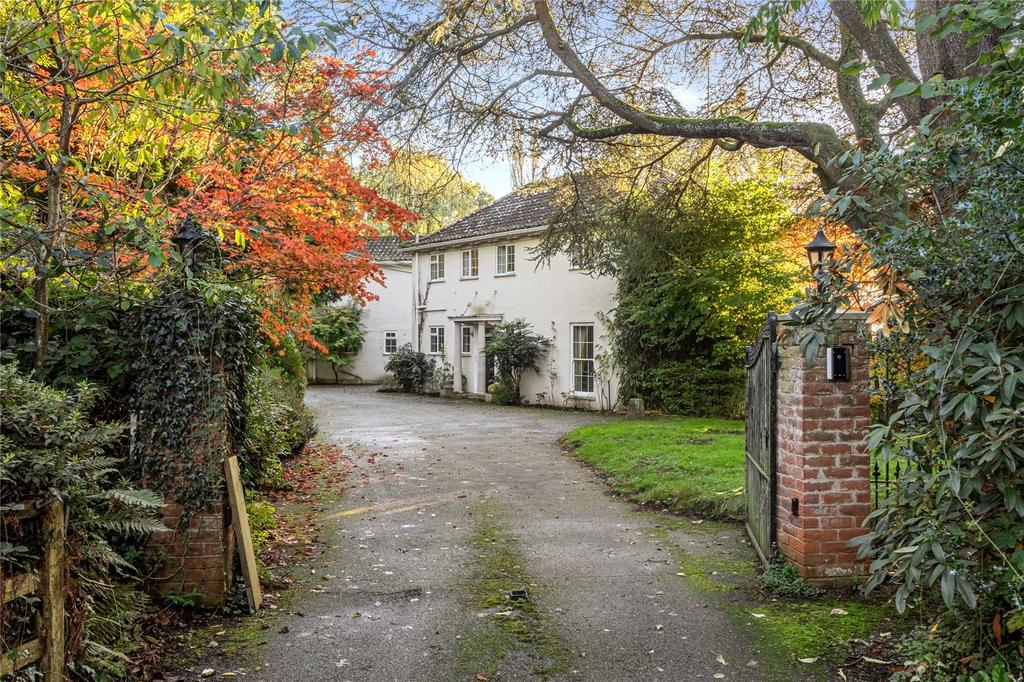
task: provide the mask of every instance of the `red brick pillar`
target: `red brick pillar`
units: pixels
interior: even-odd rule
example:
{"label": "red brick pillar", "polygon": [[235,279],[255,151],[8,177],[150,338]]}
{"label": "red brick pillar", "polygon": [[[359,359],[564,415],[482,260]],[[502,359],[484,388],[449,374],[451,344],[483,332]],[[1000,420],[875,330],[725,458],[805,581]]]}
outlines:
{"label": "red brick pillar", "polygon": [[162,596],[194,597],[197,606],[214,607],[223,605],[231,582],[233,538],[224,511],[225,507],[223,501],[194,514],[186,524],[182,522],[183,506],[171,501],[161,509],[162,521],[171,531],[151,535],[148,551],[158,564],[149,578],[152,591]]}
{"label": "red brick pillar", "polygon": [[843,583],[866,573],[866,563],[857,560],[856,551],[847,545],[849,540],[865,532],[862,523],[870,511],[870,470],[866,439],[870,421],[868,353],[860,333],[865,321],[864,313],[846,312],[838,320],[831,346],[846,346],[849,350],[849,381],[829,381],[826,376],[826,348],[822,348],[811,364],[805,362],[795,334],[780,335],[778,346],[777,443],[777,537],[780,553],[797,567],[801,575],[813,582],[832,584]]}

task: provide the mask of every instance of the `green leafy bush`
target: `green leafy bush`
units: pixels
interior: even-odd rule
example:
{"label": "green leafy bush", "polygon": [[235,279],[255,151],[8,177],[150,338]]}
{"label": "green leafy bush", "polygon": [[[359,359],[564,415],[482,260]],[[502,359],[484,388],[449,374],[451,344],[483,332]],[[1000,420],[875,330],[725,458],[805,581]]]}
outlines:
{"label": "green leafy bush", "polygon": [[274,506],[268,502],[258,499],[251,495],[247,495],[246,507],[254,549],[257,553],[270,541],[272,532],[277,528],[276,510]]}
{"label": "green leafy bush", "polygon": [[494,326],[492,335],[486,340],[484,352],[493,357],[498,373],[498,388],[493,399],[501,404],[519,404],[521,399],[521,384],[526,371],[539,371],[539,363],[546,354],[551,345],[551,341],[532,331],[531,325],[521,318]]}
{"label": "green leafy bush", "polygon": [[767,568],[762,576],[762,584],[767,590],[776,595],[781,596],[803,598],[814,597],[821,594],[821,590],[815,586],[805,581],[794,566],[786,561],[776,561]]}
{"label": "green leafy bush", "polygon": [[638,391],[644,395],[649,405],[671,413],[699,417],[714,417],[736,419],[743,419],[745,400],[745,370],[741,367],[719,368],[709,367],[698,361],[668,361],[654,367],[645,375],[640,376],[635,384]]}
{"label": "green leafy bush", "polygon": [[335,374],[335,382],[339,380],[337,370],[350,364],[363,346],[365,331],[360,322],[361,308],[356,305],[347,305],[343,306],[328,306],[317,309],[313,316],[312,334],[327,352],[317,349],[310,349],[309,353],[310,357],[328,360]]}
{"label": "green leafy bush", "polygon": [[434,366],[432,361],[428,359],[424,353],[413,350],[411,344],[405,344],[397,349],[391,356],[385,366],[386,371],[391,372],[395,379],[405,392],[421,390],[433,372]]}
{"label": "green leafy bush", "polygon": [[1018,3],[983,0],[970,3],[937,3],[937,15],[921,17],[948,29],[962,31],[965,40],[989,39],[996,43],[963,80],[927,82],[937,90],[936,109],[918,126],[906,130],[885,147],[871,154],[851,153],[836,159],[844,170],[840,186],[822,202],[824,212],[854,227],[863,244],[846,252],[822,273],[823,292],[809,292],[808,301],[793,312],[798,335],[808,357],[829,343],[835,312],[864,299],[857,271],[867,262],[873,267],[871,321],[885,336],[889,351],[905,369],[883,387],[887,419],[873,427],[867,442],[875,458],[912,461],[870,520],[871,530],[853,542],[871,568],[866,591],[891,583],[898,611],[942,602],[948,613],[933,636],[947,640],[960,655],[950,663],[951,679],[1020,664],[1024,631],[1007,625],[1024,610],[1024,236],[1020,197],[1024,195],[1024,113],[1019,96],[1024,88],[1024,55],[1019,48],[1024,26]]}
{"label": "green leafy bush", "polygon": [[774,177],[766,175],[736,181],[722,170],[712,170],[705,187],[697,186],[669,170],[651,189],[630,194],[600,190],[609,180],[593,180],[595,199],[575,204],[571,229],[585,241],[592,271],[616,276],[616,308],[607,321],[611,351],[620,374],[620,399],[642,397],[649,407],[683,415],[737,417],[742,413],[744,347],[754,341],[769,310],[786,310],[804,274],[803,265],[787,254],[784,235],[795,224],[790,198]]}
{"label": "green leafy bush", "polygon": [[[0,474],[0,532],[0,557],[4,574],[30,568],[40,553],[39,533],[19,523],[11,523],[2,513],[29,499],[56,496],[64,501],[67,515],[66,542],[70,563],[67,611],[80,615],[85,625],[80,637],[69,639],[71,668],[87,674],[123,677],[126,673],[126,652],[131,648],[132,630],[147,599],[133,590],[140,577],[127,558],[151,532],[167,530],[156,519],[156,509],[163,504],[163,498],[148,491],[135,489],[120,475],[121,461],[106,454],[125,432],[123,424],[92,423],[88,417],[97,395],[84,383],[72,392],[48,387],[21,374],[13,364],[0,364]],[[107,619],[107,614],[117,612],[117,620]],[[13,602],[4,608],[18,608]]]}
{"label": "green leafy bush", "polygon": [[494,382],[489,389],[489,392],[492,396],[492,400],[495,404],[502,405],[517,405],[520,401],[520,396],[511,388],[501,382]]}
{"label": "green leafy bush", "polygon": [[264,361],[253,370],[246,397],[247,414],[245,446],[240,457],[240,466],[243,480],[248,486],[263,487],[279,487],[283,485],[281,461],[298,453],[315,433],[315,422],[312,413],[303,403],[306,382],[304,361],[292,337],[285,337],[278,348],[265,347],[263,353]]}
{"label": "green leafy bush", "polygon": [[[135,298],[145,294],[140,286],[130,286],[115,291],[75,285],[69,280],[59,278],[48,280],[48,301],[53,310],[50,317],[50,331],[46,354],[42,367],[33,368],[33,375],[52,386],[71,389],[84,379],[96,387],[107,387],[108,403],[113,402],[115,407],[123,406],[124,380],[128,378],[132,354],[136,349],[125,312]],[[35,349],[35,311],[30,288],[5,285],[0,291],[0,328],[4,329],[0,341],[5,351],[13,352],[19,366],[27,368],[33,366]],[[102,407],[106,413],[115,412],[105,403]]]}

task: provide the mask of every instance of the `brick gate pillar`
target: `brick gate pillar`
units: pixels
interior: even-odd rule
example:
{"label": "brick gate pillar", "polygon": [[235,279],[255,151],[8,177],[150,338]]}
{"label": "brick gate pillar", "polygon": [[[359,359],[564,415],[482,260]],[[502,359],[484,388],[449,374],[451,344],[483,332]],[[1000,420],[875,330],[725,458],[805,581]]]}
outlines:
{"label": "brick gate pillar", "polygon": [[[802,576],[816,583],[840,584],[866,573],[866,564],[856,559],[856,551],[846,544],[849,540],[866,532],[862,524],[870,510],[870,469],[866,438],[870,419],[869,396],[869,358],[861,333],[866,314],[846,311],[837,321],[832,346],[846,346],[849,359],[849,380],[829,381],[826,374],[826,348],[822,348],[811,364],[805,362],[795,334],[781,335],[778,344],[777,444],[777,540],[780,553],[796,566]],[[780,317],[780,331],[785,329],[785,317]]]}

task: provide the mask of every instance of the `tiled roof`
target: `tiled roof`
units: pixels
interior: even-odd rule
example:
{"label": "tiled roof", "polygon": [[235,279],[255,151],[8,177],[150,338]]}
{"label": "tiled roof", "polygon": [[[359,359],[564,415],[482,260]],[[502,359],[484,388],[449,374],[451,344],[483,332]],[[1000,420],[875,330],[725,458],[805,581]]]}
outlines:
{"label": "tiled roof", "polygon": [[555,197],[557,188],[552,182],[540,182],[524,187],[497,200],[485,207],[462,218],[437,232],[422,238],[416,244],[408,243],[406,247],[411,248],[469,238],[495,235],[528,228],[546,226],[556,214]]}
{"label": "tiled roof", "polygon": [[368,239],[365,246],[375,261],[380,262],[410,262],[412,257],[399,251],[404,246],[412,245],[410,240],[401,240],[398,236],[390,235],[372,239]]}

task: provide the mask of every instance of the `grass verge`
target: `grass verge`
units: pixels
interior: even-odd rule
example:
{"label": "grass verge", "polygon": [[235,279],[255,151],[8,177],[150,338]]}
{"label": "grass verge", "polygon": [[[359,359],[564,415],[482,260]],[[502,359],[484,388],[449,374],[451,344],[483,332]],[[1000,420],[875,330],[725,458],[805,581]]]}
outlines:
{"label": "grass verge", "polygon": [[742,490],[744,479],[744,431],[742,421],[673,417],[631,421],[617,420],[576,429],[563,438],[563,442],[572,447],[575,456],[593,467],[604,476],[615,491],[638,503],[677,513],[693,513],[716,518],[739,518],[743,503]]}

